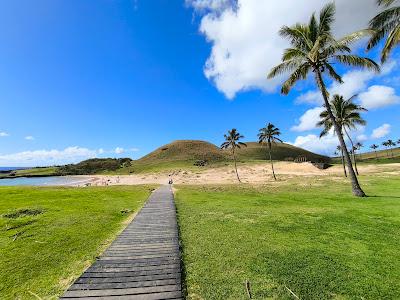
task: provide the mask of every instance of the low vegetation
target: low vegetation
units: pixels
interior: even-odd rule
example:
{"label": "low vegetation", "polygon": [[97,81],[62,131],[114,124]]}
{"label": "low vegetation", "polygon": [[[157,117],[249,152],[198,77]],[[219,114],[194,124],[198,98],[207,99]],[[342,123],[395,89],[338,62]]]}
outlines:
{"label": "low vegetation", "polygon": [[34,294],[44,299],[57,298],[106,247],[123,227],[125,222],[139,209],[149,195],[151,187],[143,186],[131,186],[127,187],[89,188],[82,189],[70,188],[38,188],[0,187],[0,299],[35,299]]}
{"label": "low vegetation", "polygon": [[112,171],[116,171],[119,169],[130,166],[132,159],[128,158],[119,158],[121,159],[110,158],[102,159],[97,158],[93,159],[89,159],[76,164],[71,164],[59,167],[57,171],[57,175],[75,175],[98,174],[103,172]]}
{"label": "low vegetation", "polygon": [[370,197],[358,201],[351,195],[345,179],[334,179],[301,177],[277,184],[263,187],[239,186],[178,186],[176,199],[182,244],[187,294],[187,299],[248,299],[244,281],[249,280],[253,299],[296,299],[291,292],[301,299],[395,299],[400,293],[400,255],[398,249],[398,237],[400,233],[400,179],[396,176],[360,176],[362,183]]}

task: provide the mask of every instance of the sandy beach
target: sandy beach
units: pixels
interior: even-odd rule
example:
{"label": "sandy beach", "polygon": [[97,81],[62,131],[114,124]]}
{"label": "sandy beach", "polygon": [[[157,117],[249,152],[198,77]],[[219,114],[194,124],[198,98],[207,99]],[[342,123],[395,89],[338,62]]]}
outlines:
{"label": "sandy beach", "polygon": [[[228,184],[237,182],[236,176],[231,166],[217,168],[209,168],[199,169],[195,171],[191,170],[178,169],[170,173],[166,172],[125,175],[101,175],[79,176],[87,180],[84,184],[79,184],[78,186],[138,185],[143,184],[167,184],[170,174],[175,184]],[[274,164],[276,174],[278,177],[278,181],[284,181],[292,178],[301,176],[312,177],[326,176],[342,178],[343,170],[341,165],[336,165],[325,170],[321,170],[309,163],[278,162]],[[273,183],[271,168],[267,162],[260,164],[251,164],[238,166],[238,170],[243,183],[261,184],[269,181]],[[358,168],[360,173],[365,175],[369,174],[384,173],[393,175],[400,174],[400,163],[392,163],[394,164],[370,165],[360,165]]]}

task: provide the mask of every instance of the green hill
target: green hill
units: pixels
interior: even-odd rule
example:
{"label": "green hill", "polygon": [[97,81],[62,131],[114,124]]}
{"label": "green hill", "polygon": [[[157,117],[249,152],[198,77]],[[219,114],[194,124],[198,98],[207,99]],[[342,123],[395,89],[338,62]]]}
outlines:
{"label": "green hill", "polygon": [[212,162],[215,161],[222,161],[226,159],[226,154],[222,151],[215,145],[208,142],[196,140],[178,140],[163,146],[157,149],[143,157],[136,162],[151,162],[174,161],[189,161],[204,160]]}
{"label": "green hill", "polygon": [[[329,161],[328,157],[313,153],[304,149],[289,144],[283,143],[276,143],[272,147],[271,155],[273,160],[282,160],[292,161],[298,157],[301,156],[305,157],[308,161],[323,162]],[[248,142],[246,147],[244,147],[238,150],[238,158],[242,160],[267,160],[267,152],[266,145],[262,145],[256,142]]]}
{"label": "green hill", "polygon": [[[63,166],[51,168],[51,172],[46,168],[36,168],[22,171],[20,175],[18,172],[13,176],[37,176],[41,173],[45,175],[112,174],[124,174],[148,172],[164,170],[175,170],[178,168],[196,168],[194,164],[200,162],[204,163],[208,166],[218,166],[232,161],[230,150],[222,150],[214,144],[208,142],[196,140],[178,140],[160,147],[152,152],[137,160],[132,160],[128,158],[117,159],[109,158],[98,158],[86,160],[76,164],[71,164]],[[308,161],[323,162],[329,161],[328,157],[322,156],[288,144],[283,143],[274,145],[272,151],[272,158],[275,160],[283,160],[292,161],[300,156],[305,157]],[[267,160],[267,155],[265,146],[255,142],[247,142],[248,146],[238,150],[238,161],[243,162]],[[4,174],[3,177],[10,177],[10,174]],[[42,172],[46,170],[46,174]]]}
{"label": "green hill", "polygon": [[[131,167],[120,170],[129,173],[138,173],[148,171],[154,171],[187,167],[193,166],[196,161],[206,161],[208,166],[216,166],[231,161],[231,155],[229,150],[222,150],[214,144],[208,142],[196,140],[178,140],[161,147],[141,158],[132,162]],[[316,154],[300,148],[285,143],[273,145],[272,158],[275,160],[293,160],[301,155],[309,160],[318,162],[329,161],[328,157]],[[238,150],[238,160],[242,162],[266,160],[266,147],[255,142],[249,142],[247,147]]]}

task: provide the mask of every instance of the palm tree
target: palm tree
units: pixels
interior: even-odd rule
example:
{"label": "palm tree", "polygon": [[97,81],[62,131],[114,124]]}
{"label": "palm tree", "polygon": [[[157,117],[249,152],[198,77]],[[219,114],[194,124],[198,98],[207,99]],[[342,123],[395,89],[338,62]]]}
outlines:
{"label": "palm tree", "polygon": [[248,146],[244,143],[239,141],[241,139],[245,137],[239,133],[234,127],[231,131],[228,130],[228,134],[224,134],[225,142],[221,144],[221,149],[230,149],[233,157],[236,175],[239,182],[241,182],[241,181],[238,174],[236,157],[235,150],[240,149],[242,145],[243,146],[247,147]]}
{"label": "palm tree", "polygon": [[380,41],[386,37],[385,43],[382,50],[381,55],[381,59],[382,63],[384,63],[393,49],[400,41],[400,6],[389,7],[398,0],[377,0],[377,4],[387,8],[381,12],[376,16],[369,22],[369,27],[373,32],[372,36],[367,45],[367,50],[374,48]]}
{"label": "palm tree", "polygon": [[396,143],[399,145],[400,143],[400,139],[398,139]]}
{"label": "palm tree", "polygon": [[266,143],[269,155],[269,157],[272,169],[273,176],[274,180],[277,180],[275,175],[273,163],[271,154],[272,144],[275,144],[277,141],[282,143],[282,140],[277,137],[281,134],[279,128],[276,128],[273,124],[269,123],[265,127],[260,129],[258,136],[260,145],[262,143]]}
{"label": "palm tree", "polygon": [[392,147],[396,146],[396,144],[393,140],[389,139],[385,142],[387,143],[387,148],[388,146],[391,152],[391,156],[392,158],[394,157],[393,153],[393,149]]}
{"label": "palm tree", "polygon": [[[386,147],[387,149],[389,146],[389,145],[387,141],[383,142],[382,141],[382,145]],[[389,151],[387,151],[387,155],[389,158]]]}
{"label": "palm tree", "polygon": [[341,159],[344,173],[345,177],[347,177],[347,174],[344,160],[344,156],[342,148],[339,144],[336,149],[338,150],[336,151],[340,151],[341,155]]}
{"label": "palm tree", "polygon": [[323,76],[331,77],[335,82],[344,83],[341,77],[336,71],[333,64],[338,63],[346,65],[370,69],[379,72],[380,68],[372,59],[352,55],[349,45],[360,39],[365,35],[366,31],[361,31],[348,35],[341,39],[337,40],[334,38],[331,27],[334,21],[335,6],[332,2],[322,9],[318,21],[315,14],[312,15],[308,24],[297,24],[291,27],[285,26],[281,28],[280,35],[290,40],[292,47],[285,50],[282,58],[283,62],[270,71],[268,78],[272,78],[287,72],[291,72],[290,76],[283,84],[281,90],[282,94],[288,94],[296,82],[306,78],[311,72],[314,74],[316,83],[321,92],[326,108],[342,147],[349,172],[352,185],[353,194],[360,197],[366,196],[361,188],[353,168],[352,164],[342,133],[329,104],[329,96]]}
{"label": "palm tree", "polygon": [[[366,121],[361,117],[360,112],[368,110],[354,103],[353,100],[356,96],[356,94],[347,100],[344,100],[343,96],[335,94],[332,99],[330,104],[331,110],[340,129],[341,135],[343,135],[343,130],[351,144],[351,147],[355,170],[357,175],[359,175],[357,167],[356,155],[354,150],[355,146],[349,134],[349,130],[355,129],[357,125],[366,125]],[[323,126],[324,128],[320,135],[320,137],[324,136],[329,133],[333,126],[333,123],[330,117],[328,110],[324,110],[320,115],[321,121],[317,123],[317,126]]]}
{"label": "palm tree", "polygon": [[375,144],[373,144],[369,147],[374,150],[376,158],[377,161],[378,159],[378,158],[376,150],[379,146]]}
{"label": "palm tree", "polygon": [[[353,151],[355,152],[357,150],[361,150],[364,146],[361,142],[357,142],[354,147]],[[362,161],[362,155],[360,151],[360,158]]]}

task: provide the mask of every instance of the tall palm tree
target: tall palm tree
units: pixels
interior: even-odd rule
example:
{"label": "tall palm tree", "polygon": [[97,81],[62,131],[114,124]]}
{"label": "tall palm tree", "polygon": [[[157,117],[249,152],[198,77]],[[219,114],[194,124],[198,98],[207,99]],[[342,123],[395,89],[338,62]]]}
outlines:
{"label": "tall palm tree", "polygon": [[239,133],[234,127],[232,130],[228,130],[228,133],[224,135],[225,141],[225,142],[221,144],[221,149],[230,149],[231,151],[234,162],[235,171],[237,176],[238,181],[241,182],[238,172],[237,167],[236,155],[235,153],[236,149],[240,149],[242,145],[243,146],[247,147],[247,144],[244,143],[239,141],[241,139],[245,137]]}
{"label": "tall palm tree", "polygon": [[396,146],[396,144],[393,140],[389,139],[385,142],[387,143],[387,148],[388,146],[391,152],[391,156],[392,158],[394,157],[393,153],[393,149],[392,147]]}
{"label": "tall palm tree", "polygon": [[[345,133],[351,144],[351,147],[354,165],[355,170],[357,175],[359,175],[356,158],[355,151],[354,152],[355,147],[349,133],[350,129],[355,129],[357,125],[366,125],[366,121],[361,117],[360,112],[368,110],[354,103],[353,99],[357,96],[355,95],[350,98],[346,100],[342,96],[335,94],[332,99],[330,104],[331,110],[339,127],[341,134]],[[334,125],[327,109],[320,114],[321,121],[317,123],[317,126],[323,126],[324,128],[319,137],[326,136]]]}
{"label": "tall palm tree", "polygon": [[370,146],[371,150],[372,148],[375,154],[376,160],[378,160],[377,151],[376,150],[379,146],[375,144],[373,144]]}
{"label": "tall palm tree", "polygon": [[377,0],[378,5],[385,7],[385,9],[372,19],[369,23],[369,27],[373,32],[372,36],[367,45],[367,50],[374,48],[382,39],[386,38],[381,54],[381,59],[382,63],[384,63],[393,49],[400,41],[400,6],[390,6],[393,4],[399,2],[396,0]]}
{"label": "tall palm tree", "polygon": [[[357,142],[354,146],[355,149],[353,149],[354,153],[356,150],[361,150],[364,146],[361,142]],[[360,151],[360,158],[362,161],[362,155]]]}
{"label": "tall palm tree", "polygon": [[336,149],[339,151],[340,151],[341,155],[341,159],[344,173],[345,177],[347,177],[347,174],[344,160],[344,156],[342,148],[339,144]]}
{"label": "tall palm tree", "polygon": [[274,144],[277,142],[281,142],[282,144],[282,140],[277,137],[281,134],[279,128],[275,127],[273,124],[269,123],[265,127],[260,129],[259,132],[258,136],[260,145],[262,143],[266,143],[267,145],[268,152],[272,170],[274,180],[277,180],[275,175],[273,163],[271,154],[272,144]]}
{"label": "tall palm tree", "polygon": [[281,28],[280,35],[290,40],[292,47],[285,50],[282,58],[283,62],[270,71],[268,78],[272,78],[287,72],[291,72],[290,76],[283,84],[281,90],[282,94],[288,94],[295,83],[300,80],[306,79],[308,74],[314,74],[316,83],[321,92],[328,113],[343,150],[352,185],[353,195],[361,197],[365,196],[364,192],[361,188],[353,168],[351,160],[339,125],[336,120],[329,104],[329,96],[324,79],[324,77],[331,77],[335,82],[343,83],[341,76],[337,73],[334,67],[335,63],[370,69],[379,72],[380,68],[372,59],[352,55],[349,45],[363,37],[367,32],[361,31],[346,36],[338,40],[334,38],[331,27],[334,21],[335,5],[332,3],[327,5],[322,9],[318,20],[313,13],[308,24],[297,24],[291,27],[285,26]]}

